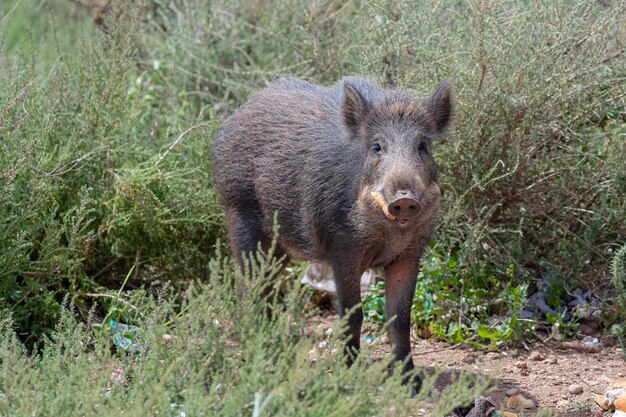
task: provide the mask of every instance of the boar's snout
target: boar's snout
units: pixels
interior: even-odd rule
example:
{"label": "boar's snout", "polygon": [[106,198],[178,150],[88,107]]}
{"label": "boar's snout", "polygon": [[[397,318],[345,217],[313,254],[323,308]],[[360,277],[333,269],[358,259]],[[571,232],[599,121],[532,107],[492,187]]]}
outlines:
{"label": "boar's snout", "polygon": [[415,217],[419,212],[421,208],[421,205],[413,193],[407,190],[399,190],[388,205],[388,211],[397,218],[404,219],[409,219]]}

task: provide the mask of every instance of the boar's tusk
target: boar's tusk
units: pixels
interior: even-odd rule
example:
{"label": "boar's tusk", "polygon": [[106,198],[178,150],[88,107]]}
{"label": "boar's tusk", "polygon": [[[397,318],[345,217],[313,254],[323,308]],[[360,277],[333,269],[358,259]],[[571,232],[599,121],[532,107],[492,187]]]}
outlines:
{"label": "boar's tusk", "polygon": [[388,204],[384,196],[379,192],[371,192],[371,196],[373,199],[381,209],[387,218],[388,218],[394,222],[397,218],[391,214],[388,210]]}

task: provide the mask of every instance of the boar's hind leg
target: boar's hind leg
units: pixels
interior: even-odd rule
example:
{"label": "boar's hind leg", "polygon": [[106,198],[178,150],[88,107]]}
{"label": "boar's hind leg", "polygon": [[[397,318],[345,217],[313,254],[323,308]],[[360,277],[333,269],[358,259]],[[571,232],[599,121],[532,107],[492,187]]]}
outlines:
{"label": "boar's hind leg", "polygon": [[[393,319],[388,328],[389,338],[393,348],[393,352],[396,360],[405,362],[403,371],[407,372],[413,369],[414,365],[411,357],[410,334],[410,315],[415,289],[418,272],[418,260],[413,258],[403,258],[395,261],[385,268],[385,291],[387,310],[387,320]],[[405,376],[404,384],[413,382],[417,391],[419,391],[422,382],[416,376],[412,382],[409,376]]]}
{"label": "boar's hind leg", "polygon": [[348,338],[345,349],[348,365],[352,365],[360,348],[360,341],[361,327],[363,319],[363,313],[360,307],[354,308],[361,302],[360,289],[360,275],[358,268],[354,268],[341,263],[333,263],[333,272],[335,279],[339,308],[339,313],[341,317],[350,314],[348,318],[348,329],[346,335]]}
{"label": "boar's hind leg", "polygon": [[243,274],[251,266],[249,262],[255,260],[255,254],[258,249],[259,242],[261,242],[263,249],[268,249],[265,247],[268,239],[263,233],[261,212],[259,208],[252,205],[240,208],[230,207],[226,209],[226,218],[228,226],[228,235],[232,253],[236,257]]}

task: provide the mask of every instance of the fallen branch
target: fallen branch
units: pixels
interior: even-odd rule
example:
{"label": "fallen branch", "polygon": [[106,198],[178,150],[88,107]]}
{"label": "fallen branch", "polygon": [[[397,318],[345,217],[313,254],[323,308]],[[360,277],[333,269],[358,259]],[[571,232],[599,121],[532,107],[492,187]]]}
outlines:
{"label": "fallen branch", "polygon": [[560,350],[573,350],[578,352],[587,353],[598,353],[603,349],[599,346],[593,346],[584,344],[580,342],[558,342],[555,347]]}

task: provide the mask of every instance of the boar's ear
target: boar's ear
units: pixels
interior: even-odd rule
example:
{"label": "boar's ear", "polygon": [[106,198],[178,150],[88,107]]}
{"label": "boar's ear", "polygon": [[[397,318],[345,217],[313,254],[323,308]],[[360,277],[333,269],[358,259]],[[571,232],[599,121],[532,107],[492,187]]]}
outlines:
{"label": "boar's ear", "polygon": [[449,124],[452,114],[452,100],[451,93],[452,87],[451,83],[445,81],[440,84],[437,90],[426,102],[426,104],[433,118],[437,131],[436,133],[442,133]]}
{"label": "boar's ear", "polygon": [[345,97],[343,105],[343,115],[345,124],[356,134],[363,119],[369,108],[369,103],[357,89],[356,87],[348,83],[344,83],[344,95]]}

